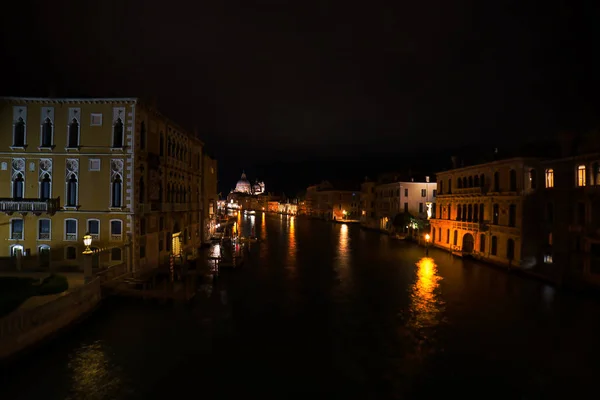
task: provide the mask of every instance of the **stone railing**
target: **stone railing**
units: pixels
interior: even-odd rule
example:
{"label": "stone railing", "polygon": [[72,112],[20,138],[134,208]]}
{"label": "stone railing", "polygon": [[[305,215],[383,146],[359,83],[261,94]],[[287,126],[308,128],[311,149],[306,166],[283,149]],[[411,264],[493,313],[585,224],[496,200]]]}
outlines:
{"label": "stone railing", "polygon": [[113,265],[112,265],[105,269],[98,271],[95,275],[102,284],[106,282],[124,277],[128,275],[127,266],[125,262]]}
{"label": "stone railing", "polygon": [[16,311],[0,320],[0,359],[10,356],[42,340],[73,322],[92,310],[101,300],[100,280],[96,279],[88,284],[78,288],[36,308]]}
{"label": "stone railing", "polygon": [[60,207],[60,198],[43,200],[39,199],[10,199],[4,198],[0,200],[0,212],[4,212],[8,214],[15,213],[15,212],[22,213],[26,212],[54,214]]}

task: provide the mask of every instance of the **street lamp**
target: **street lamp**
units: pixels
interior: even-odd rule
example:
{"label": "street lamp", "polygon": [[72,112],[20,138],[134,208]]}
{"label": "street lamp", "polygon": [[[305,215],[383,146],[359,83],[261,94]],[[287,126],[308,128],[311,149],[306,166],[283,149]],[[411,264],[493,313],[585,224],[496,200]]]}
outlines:
{"label": "street lamp", "polygon": [[87,233],[83,236],[83,242],[86,247],[86,248],[83,253],[84,254],[92,254],[93,252],[90,247],[92,243],[92,238],[91,234]]}
{"label": "street lamp", "polygon": [[347,213],[347,211],[345,210],[342,211],[343,215],[343,218],[346,219]]}
{"label": "street lamp", "polygon": [[426,255],[428,255],[429,246],[430,236],[431,235],[427,234],[425,235],[426,243]]}

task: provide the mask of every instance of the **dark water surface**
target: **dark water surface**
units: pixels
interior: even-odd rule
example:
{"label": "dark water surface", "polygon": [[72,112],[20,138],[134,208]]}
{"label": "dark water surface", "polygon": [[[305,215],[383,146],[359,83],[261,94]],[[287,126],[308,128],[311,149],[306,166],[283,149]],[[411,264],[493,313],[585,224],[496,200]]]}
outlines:
{"label": "dark water surface", "polygon": [[223,272],[209,297],[199,294],[192,304],[175,306],[114,299],[106,302],[92,317],[13,365],[1,376],[0,399],[11,399],[248,398],[276,399],[303,398],[435,398],[439,397],[524,399],[570,397],[596,393],[596,381],[600,372],[600,309],[599,302],[561,293],[544,284],[514,276],[473,261],[457,259],[441,251],[431,250],[427,259],[422,248],[352,226],[273,215],[258,214],[240,220],[246,235],[253,224],[262,242],[254,246],[249,260],[242,270]]}

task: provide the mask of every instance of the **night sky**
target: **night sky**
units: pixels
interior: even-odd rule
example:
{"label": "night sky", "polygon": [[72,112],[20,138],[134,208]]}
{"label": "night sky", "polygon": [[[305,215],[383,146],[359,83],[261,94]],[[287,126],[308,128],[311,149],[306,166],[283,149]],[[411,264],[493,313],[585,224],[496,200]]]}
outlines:
{"label": "night sky", "polygon": [[586,129],[596,126],[599,107],[598,16],[597,1],[560,3],[550,2],[537,7],[524,1],[419,1],[370,2],[326,1],[209,1],[198,2],[116,1],[55,1],[43,2],[13,2],[0,25],[3,67],[3,95],[44,96],[137,96],[158,98],[159,109],[186,127],[197,127],[212,153],[220,159],[220,190],[232,189],[242,170],[266,180],[269,189],[292,192],[322,178],[373,174],[378,168],[404,167],[408,159],[432,157],[449,148],[472,143],[494,146],[504,142],[554,136],[559,130]]}

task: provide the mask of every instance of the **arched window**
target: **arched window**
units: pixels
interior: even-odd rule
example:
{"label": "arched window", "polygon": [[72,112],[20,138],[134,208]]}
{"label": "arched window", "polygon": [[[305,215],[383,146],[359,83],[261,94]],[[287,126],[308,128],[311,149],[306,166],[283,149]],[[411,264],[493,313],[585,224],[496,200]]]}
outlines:
{"label": "arched window", "polygon": [[113,148],[123,148],[124,126],[122,120],[118,118],[113,127]]}
{"label": "arched window", "polygon": [[485,248],[486,242],[485,238],[486,240],[485,234],[480,234],[480,249],[479,249],[481,253],[485,253]]}
{"label": "arched window", "polygon": [[448,181],[448,194],[451,194],[452,192],[452,181],[451,177]]}
{"label": "arched window", "polygon": [[79,147],[79,131],[80,127],[78,121],[74,118],[71,122],[69,126],[68,137],[67,147],[70,148],[74,148]]}
{"label": "arched window", "polygon": [[25,137],[25,123],[22,117],[19,117],[17,121],[14,125],[13,146],[18,147],[24,147],[25,145],[26,138]]}
{"label": "arched window", "polygon": [[479,187],[480,185],[479,180],[479,176],[475,175],[474,178],[474,184],[473,182],[474,187]]}
{"label": "arched window", "polygon": [[492,236],[491,241],[491,247],[490,251],[491,255],[497,255],[497,238],[496,236]]}
{"label": "arched window", "polygon": [[40,182],[40,191],[39,195],[41,200],[46,200],[50,199],[51,195],[51,181],[49,175],[50,174],[45,173],[41,181]]}
{"label": "arched window", "polygon": [[473,208],[472,204],[469,204],[467,210],[467,221],[471,222],[473,218]]}
{"label": "arched window", "polygon": [[139,183],[139,203],[142,203],[142,205],[145,201],[145,186],[144,179],[145,178],[141,177]]}
{"label": "arched window", "polygon": [[457,181],[458,188],[461,189],[462,187],[462,179],[460,178],[458,178]]}
{"label": "arched window", "polygon": [[494,225],[498,225],[499,221],[499,206],[498,204],[494,204],[493,207],[493,223]]}
{"label": "arched window", "polygon": [[460,221],[462,218],[462,207],[459,203],[459,205],[457,205],[457,215],[456,220]]}
{"label": "arched window", "polygon": [[77,205],[78,195],[78,183],[77,178],[75,174],[71,174],[70,178],[67,181],[67,194],[66,205],[71,207],[75,207]]}
{"label": "arched window", "polygon": [[550,188],[554,187],[554,173],[553,169],[546,169],[545,172],[545,186],[546,188]]}
{"label": "arched window", "polygon": [[462,184],[463,188],[467,188],[468,186],[468,182],[466,177],[463,177],[462,180],[463,181]]}
{"label": "arched window", "polygon": [[470,176],[468,178],[468,186],[469,188],[473,187],[473,178],[474,177]]}
{"label": "arched window", "polygon": [[435,243],[436,241],[436,229],[434,229],[436,228],[432,229],[432,243]]}
{"label": "arched window", "polygon": [[451,230],[447,229],[446,238],[446,244],[449,244],[450,240],[450,231]]}
{"label": "arched window", "polygon": [[509,225],[510,227],[514,227],[516,226],[517,212],[517,207],[515,204],[511,204],[509,207]]}
{"label": "arched window", "polygon": [[53,126],[51,120],[47,117],[42,125],[41,140],[41,147],[43,147],[47,148],[52,147],[53,143]]}
{"label": "arched window", "polygon": [[514,259],[515,251],[515,245],[514,240],[509,238],[507,241],[507,251],[506,256],[508,260],[512,260]]}
{"label": "arched window", "polygon": [[486,175],[482,174],[480,176],[480,186],[483,187],[484,187],[485,183],[485,176]]}
{"label": "arched window", "polygon": [[509,191],[514,192],[518,191],[517,190],[517,178],[516,171],[513,169],[511,169],[509,173]]}
{"label": "arched window", "polygon": [[479,205],[475,204],[473,206],[473,222],[478,222],[479,220]]}
{"label": "arched window", "polygon": [[111,185],[111,207],[119,208],[122,207],[122,182],[121,178],[119,174],[115,174],[115,176]]}
{"label": "arched window", "polygon": [[451,220],[452,209],[452,205],[453,204],[449,203],[447,209],[447,219]]}
{"label": "arched window", "polygon": [[535,169],[531,169],[529,170],[529,174],[530,188],[532,189],[536,189],[537,187],[537,173]]}
{"label": "arched window", "polygon": [[494,192],[500,192],[500,178],[499,173],[500,172],[496,171],[493,176],[494,178]]}
{"label": "arched window", "polygon": [[47,245],[40,245],[38,248],[38,254],[39,258],[40,266],[45,267],[49,267],[50,263],[50,247]]}
{"label": "arched window", "polygon": [[22,174],[18,173],[15,177],[13,181],[12,192],[13,199],[18,200],[22,199],[24,196],[24,179]]}
{"label": "arched window", "polygon": [[456,246],[458,242],[458,231],[456,230],[454,230],[453,239],[453,245]]}
{"label": "arched window", "polygon": [[140,131],[140,147],[143,151],[145,149],[146,145],[146,133],[145,122],[143,121],[141,122]]}
{"label": "arched window", "polygon": [[467,217],[467,205],[465,204],[463,204],[462,209],[462,221],[466,221]]}
{"label": "arched window", "polygon": [[159,139],[159,154],[160,156],[164,156],[164,135],[161,131]]}
{"label": "arched window", "polygon": [[484,205],[482,202],[479,206],[479,217],[481,221],[484,221]]}
{"label": "arched window", "polygon": [[577,169],[577,186],[581,187],[586,186],[586,166],[584,165],[579,165]]}

